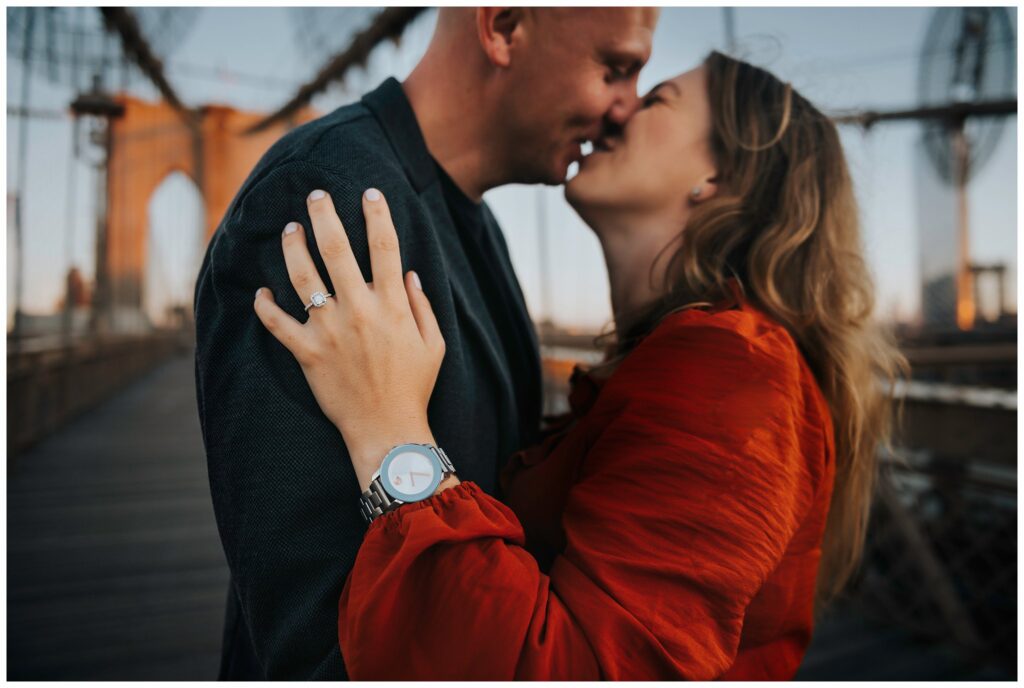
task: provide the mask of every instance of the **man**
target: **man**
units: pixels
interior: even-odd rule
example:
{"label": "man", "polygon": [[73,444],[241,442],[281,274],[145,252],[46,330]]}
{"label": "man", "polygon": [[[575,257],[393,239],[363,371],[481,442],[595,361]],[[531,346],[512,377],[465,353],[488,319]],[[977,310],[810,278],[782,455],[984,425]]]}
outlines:
{"label": "man", "polygon": [[561,184],[569,164],[581,156],[581,143],[623,125],[636,105],[636,75],[649,57],[657,9],[443,8],[426,54],[403,85],[391,78],[358,102],[299,127],[275,143],[252,171],[228,209],[207,250],[195,293],[197,395],[216,517],[231,574],[220,679],[345,679],[337,636],[337,607],[342,586],[367,528],[360,515],[357,482],[340,435],[321,412],[293,356],[262,327],[251,306],[257,286],[269,285],[284,310],[304,322],[304,304],[291,288],[281,252],[280,232],[288,221],[300,221],[325,284],[333,289],[315,244],[305,198],[313,189],[325,189],[333,198],[366,281],[372,280],[360,196],[370,186],[385,193],[399,234],[404,270],[417,270],[446,340],[446,354],[428,411],[437,442],[452,459],[459,476],[494,494],[499,469],[513,452],[537,438],[541,400],[538,345],[501,233],[481,195],[506,182]]}

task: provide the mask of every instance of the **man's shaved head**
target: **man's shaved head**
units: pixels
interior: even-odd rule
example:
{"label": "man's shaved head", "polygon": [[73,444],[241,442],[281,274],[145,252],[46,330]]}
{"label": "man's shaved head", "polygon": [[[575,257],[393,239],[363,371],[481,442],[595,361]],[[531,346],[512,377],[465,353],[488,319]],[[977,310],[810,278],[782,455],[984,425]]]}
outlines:
{"label": "man's shaved head", "polygon": [[418,93],[422,99],[438,96],[442,88],[451,107],[460,109],[461,128],[481,134],[486,159],[475,162],[483,179],[482,189],[509,182],[558,184],[564,181],[569,164],[580,157],[580,142],[598,138],[607,127],[622,126],[637,105],[636,84],[638,72],[649,57],[658,9],[637,7],[582,8],[526,7],[490,8],[444,7],[439,10],[436,31],[421,65],[429,66],[430,79],[423,78]]}

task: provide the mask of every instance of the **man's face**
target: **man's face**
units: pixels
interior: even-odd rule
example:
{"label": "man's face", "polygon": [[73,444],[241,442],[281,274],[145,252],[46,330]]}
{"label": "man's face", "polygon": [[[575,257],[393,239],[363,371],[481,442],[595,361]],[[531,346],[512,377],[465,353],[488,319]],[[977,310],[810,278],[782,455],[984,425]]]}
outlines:
{"label": "man's face", "polygon": [[533,11],[524,42],[513,57],[502,102],[503,134],[507,136],[504,147],[513,182],[559,184],[564,181],[569,164],[580,159],[582,142],[599,138],[607,128],[623,126],[637,104],[636,86],[639,71],[648,60],[659,10],[655,8],[540,8]]}

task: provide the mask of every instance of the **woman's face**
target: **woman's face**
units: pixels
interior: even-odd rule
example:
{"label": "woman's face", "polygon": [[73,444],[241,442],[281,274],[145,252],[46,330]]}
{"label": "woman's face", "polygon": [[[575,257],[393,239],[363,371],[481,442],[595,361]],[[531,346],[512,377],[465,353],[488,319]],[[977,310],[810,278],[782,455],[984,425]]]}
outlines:
{"label": "woman's face", "polygon": [[684,219],[694,199],[689,195],[695,186],[702,186],[702,199],[714,193],[713,185],[707,182],[715,176],[715,165],[710,146],[712,120],[706,86],[705,67],[699,66],[655,87],[644,97],[619,136],[607,140],[607,151],[600,144],[580,164],[579,172],[565,187],[566,198],[586,222],[600,232],[601,219],[606,216],[628,217],[632,215],[665,214],[670,218],[676,209]]}

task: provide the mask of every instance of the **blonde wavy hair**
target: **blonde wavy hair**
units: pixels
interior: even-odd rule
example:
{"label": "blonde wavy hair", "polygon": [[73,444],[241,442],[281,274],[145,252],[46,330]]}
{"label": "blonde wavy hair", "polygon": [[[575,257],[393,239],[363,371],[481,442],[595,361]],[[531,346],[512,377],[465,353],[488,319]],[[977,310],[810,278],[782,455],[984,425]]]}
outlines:
{"label": "blonde wavy hair", "polygon": [[604,335],[614,338],[602,367],[611,370],[669,313],[730,298],[728,280],[736,277],[747,300],[788,329],[798,345],[829,404],[835,430],[836,474],[815,593],[815,616],[841,591],[860,565],[876,482],[879,449],[889,446],[895,420],[892,392],[897,378],[909,374],[908,363],[896,347],[892,335],[873,321],[874,287],[861,247],[858,211],[844,154],[835,125],[797,92],[765,70],[714,51],[704,61],[713,122],[711,146],[718,165],[717,196],[695,207],[684,229],[667,249],[677,246],[669,259],[663,298],[631,319],[625,332]]}

